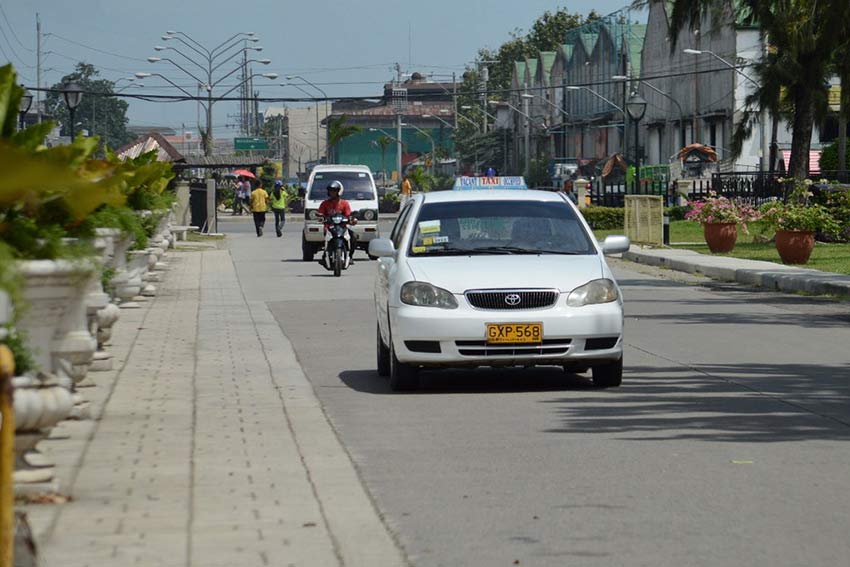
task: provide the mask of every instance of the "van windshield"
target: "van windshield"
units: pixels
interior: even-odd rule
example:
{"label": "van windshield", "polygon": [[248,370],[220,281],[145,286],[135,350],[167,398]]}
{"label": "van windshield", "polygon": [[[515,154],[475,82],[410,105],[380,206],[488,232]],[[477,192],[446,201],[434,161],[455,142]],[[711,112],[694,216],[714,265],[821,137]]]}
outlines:
{"label": "van windshield", "polygon": [[351,201],[366,201],[376,199],[370,176],[366,173],[362,172],[347,172],[323,171],[314,175],[308,198],[310,200],[323,200],[327,198],[327,193],[326,188],[333,181],[339,181],[343,184],[344,190],[342,198]]}

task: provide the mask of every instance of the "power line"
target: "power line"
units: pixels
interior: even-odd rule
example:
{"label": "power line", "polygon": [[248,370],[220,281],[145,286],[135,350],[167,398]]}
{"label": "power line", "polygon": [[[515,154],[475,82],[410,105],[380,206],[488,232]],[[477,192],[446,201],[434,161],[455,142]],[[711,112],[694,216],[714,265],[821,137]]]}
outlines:
{"label": "power line", "polygon": [[12,53],[19,62],[24,66],[28,68],[33,68],[33,66],[26,63],[18,54],[15,50],[11,42],[10,42],[2,25],[0,25],[0,34],[6,42],[8,46]]}
{"label": "power line", "polygon": [[96,48],[64,37],[55,33],[46,33],[45,36],[55,37],[61,40],[95,52],[127,60],[143,62],[147,61],[142,58],[132,57],[108,51]]}
{"label": "power line", "polygon": [[14,30],[14,26],[12,26],[1,4],[0,5],[0,13],[5,21],[11,32],[13,36],[21,48],[32,53],[34,50],[25,46],[21,41],[16,34]]}

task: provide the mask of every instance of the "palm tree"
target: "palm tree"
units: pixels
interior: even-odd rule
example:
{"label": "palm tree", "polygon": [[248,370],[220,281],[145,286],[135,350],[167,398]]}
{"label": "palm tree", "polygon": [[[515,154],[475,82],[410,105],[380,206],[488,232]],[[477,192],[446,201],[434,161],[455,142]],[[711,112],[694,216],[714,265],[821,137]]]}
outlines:
{"label": "palm tree", "polygon": [[760,26],[770,48],[755,64],[755,73],[760,79],[760,85],[747,99],[748,110],[744,112],[733,138],[733,148],[738,154],[745,139],[749,136],[758,113],[753,110],[755,106],[769,109],[773,113],[784,113],[792,124],[792,144],[789,172],[793,177],[804,178],[808,172],[808,160],[814,122],[825,117],[828,107],[828,79],[834,69],[833,64],[837,50],[850,32],[847,22],[848,0],[739,0],[733,3],[729,0],[673,0],[673,9],[670,17],[671,49],[675,49],[675,41],[680,31],[686,27],[697,28],[707,15],[721,16],[720,21],[727,20],[731,11],[747,9]]}
{"label": "palm tree", "polygon": [[343,114],[336,118],[329,119],[328,124],[328,145],[334,158],[330,161],[335,163],[338,144],[344,139],[353,135],[361,131],[362,127],[351,124],[347,124],[347,116]]}
{"label": "palm tree", "polygon": [[372,142],[381,149],[382,169],[384,183],[386,183],[386,172],[385,157],[387,148],[393,143],[393,139],[385,135],[381,135],[378,139]]}

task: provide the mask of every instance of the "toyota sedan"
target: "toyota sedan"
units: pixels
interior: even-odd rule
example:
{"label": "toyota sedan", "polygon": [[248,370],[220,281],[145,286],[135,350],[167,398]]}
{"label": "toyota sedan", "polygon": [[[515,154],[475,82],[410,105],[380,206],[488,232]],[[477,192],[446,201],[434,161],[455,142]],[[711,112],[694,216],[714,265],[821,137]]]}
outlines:
{"label": "toyota sedan", "polygon": [[389,238],[372,240],[368,253],[379,258],[375,289],[377,320],[376,343],[378,374],[389,377],[392,390],[417,389],[421,368],[558,365],[568,372],[584,372],[591,368],[593,383],[601,388],[621,385],[623,365],[623,296],[603,255],[626,252],[630,244],[626,236],[609,236],[600,245],[577,208],[563,194],[538,191],[452,191],[416,195],[402,211]]}

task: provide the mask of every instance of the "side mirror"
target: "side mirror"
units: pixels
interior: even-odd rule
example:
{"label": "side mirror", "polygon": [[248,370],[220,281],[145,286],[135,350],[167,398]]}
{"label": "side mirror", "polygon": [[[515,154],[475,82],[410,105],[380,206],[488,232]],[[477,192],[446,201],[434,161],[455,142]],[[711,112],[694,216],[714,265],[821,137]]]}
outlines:
{"label": "side mirror", "polygon": [[630,247],[630,240],[627,236],[619,235],[611,235],[606,237],[602,245],[602,250],[605,255],[619,254],[628,251]]}
{"label": "side mirror", "polygon": [[299,198],[304,198],[306,193],[305,188],[301,187],[299,187],[298,190],[298,194]]}
{"label": "side mirror", "polygon": [[376,257],[392,257],[396,251],[392,240],[385,238],[380,238],[374,239],[369,243],[368,251],[369,255]]}

